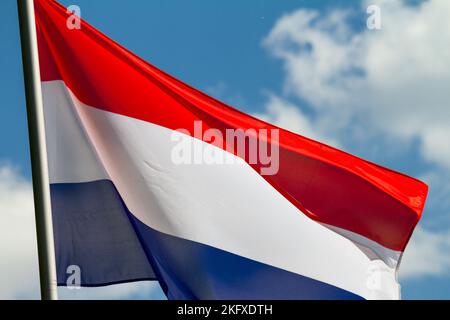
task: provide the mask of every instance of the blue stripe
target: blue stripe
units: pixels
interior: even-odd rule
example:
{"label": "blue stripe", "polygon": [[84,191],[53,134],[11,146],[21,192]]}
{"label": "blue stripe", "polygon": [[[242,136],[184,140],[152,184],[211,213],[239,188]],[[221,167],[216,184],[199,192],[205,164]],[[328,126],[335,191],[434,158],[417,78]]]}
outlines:
{"label": "blue stripe", "polygon": [[52,184],[50,188],[52,205],[58,284],[65,285],[69,275],[66,271],[68,266],[73,265],[79,266],[81,270],[81,283],[84,287],[146,279],[155,279],[154,273],[138,239],[119,195],[111,181],[105,180],[92,182],[64,184]]}
{"label": "blue stripe", "polygon": [[55,225],[55,235],[58,270],[58,282],[67,277],[64,272],[68,263],[80,265],[82,270],[82,285],[102,284],[106,282],[118,282],[157,278],[168,299],[363,299],[357,295],[328,284],[240,256],[206,245],[159,232],[142,223],[127,210],[114,186],[110,181],[103,180],[89,183],[52,185],[52,202]]}

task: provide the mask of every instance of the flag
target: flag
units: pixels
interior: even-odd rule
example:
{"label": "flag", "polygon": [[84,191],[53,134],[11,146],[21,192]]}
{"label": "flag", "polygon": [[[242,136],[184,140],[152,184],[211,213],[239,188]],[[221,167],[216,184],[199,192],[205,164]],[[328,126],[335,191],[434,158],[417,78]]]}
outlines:
{"label": "flag", "polygon": [[401,256],[420,217],[425,203],[427,187],[423,182],[259,120],[206,95],[146,62],[83,21],[80,29],[66,27],[70,15],[63,6],[52,0],[35,0],[36,22],[43,97],[58,283],[65,286],[70,265],[79,267],[81,286],[94,286],[142,280],[157,280],[169,299],[398,299],[400,293],[397,275]]}

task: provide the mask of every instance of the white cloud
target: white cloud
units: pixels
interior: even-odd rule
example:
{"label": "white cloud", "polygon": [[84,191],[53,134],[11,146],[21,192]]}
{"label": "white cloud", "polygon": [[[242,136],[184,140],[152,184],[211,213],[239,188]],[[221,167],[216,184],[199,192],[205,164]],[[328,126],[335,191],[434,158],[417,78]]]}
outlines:
{"label": "white cloud", "polygon": [[[347,135],[348,128],[354,126],[370,127],[400,139],[419,139],[423,159],[450,169],[450,91],[448,87],[450,80],[450,20],[448,16],[450,1],[440,0],[430,0],[415,6],[410,6],[399,0],[367,1],[366,5],[376,3],[381,7],[382,30],[376,31],[365,29],[356,32],[352,30],[348,17],[354,12],[337,10],[321,15],[318,11],[301,9],[281,17],[264,41],[265,46],[283,62],[286,73],[286,94],[296,96],[309,102],[323,120],[333,124],[336,134]],[[365,14],[362,9],[358,14]]]}
{"label": "white cloud", "polygon": [[254,116],[264,121],[271,123],[280,127],[299,134],[312,139],[326,143],[335,147],[340,147],[337,141],[327,136],[324,129],[320,127],[321,123],[316,123],[311,119],[296,105],[274,94],[269,94],[268,99],[263,112],[261,113],[254,114]]}
{"label": "white cloud", "polygon": [[26,299],[39,297],[39,283],[35,228],[33,213],[32,189],[30,183],[25,180],[10,166],[0,166],[0,284],[0,299],[10,299],[21,298]]}
{"label": "white cloud", "polygon": [[419,227],[415,230],[409,245],[406,249],[402,259],[399,275],[400,279],[415,278],[423,276],[442,276],[450,274],[450,231],[442,233],[438,232],[431,232]]}
{"label": "white cloud", "polygon": [[[39,299],[39,278],[37,258],[37,248],[35,230],[33,200],[31,183],[22,177],[19,172],[9,165],[0,165],[0,295],[0,299]],[[156,283],[146,282],[123,284],[99,288],[82,288],[78,290],[69,290],[65,288],[59,288],[60,298],[65,299],[125,299],[130,297],[137,298],[162,298],[161,291]]]}
{"label": "white cloud", "polygon": [[245,100],[241,94],[234,92],[229,88],[225,82],[221,81],[216,84],[207,86],[204,89],[205,92],[214,97],[228,104],[233,105],[240,106],[244,106],[247,104]]}

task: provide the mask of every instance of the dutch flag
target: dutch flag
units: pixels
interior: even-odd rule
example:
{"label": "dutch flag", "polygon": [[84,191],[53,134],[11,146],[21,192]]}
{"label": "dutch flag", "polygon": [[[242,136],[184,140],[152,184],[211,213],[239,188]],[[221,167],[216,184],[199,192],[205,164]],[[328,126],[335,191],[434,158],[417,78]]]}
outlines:
{"label": "dutch flag", "polygon": [[[52,0],[34,0],[45,122],[58,283],[65,285],[67,266],[78,265],[81,271],[81,286],[94,286],[142,280],[157,280],[169,299],[398,299],[400,295],[397,273],[401,256],[422,213],[428,188],[422,182],[259,120],[235,109],[187,85],[139,58],[83,21],[80,29],[68,29],[66,23],[69,15],[64,7]],[[232,144],[244,134],[245,146]],[[264,152],[253,156],[252,147]]]}

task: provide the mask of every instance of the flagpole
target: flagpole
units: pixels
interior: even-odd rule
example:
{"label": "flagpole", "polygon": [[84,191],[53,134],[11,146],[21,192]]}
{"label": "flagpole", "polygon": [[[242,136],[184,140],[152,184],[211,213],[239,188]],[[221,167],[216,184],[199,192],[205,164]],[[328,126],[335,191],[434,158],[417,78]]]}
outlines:
{"label": "flagpole", "polygon": [[25,90],[27,109],[30,150],[34,198],[39,267],[41,296],[42,300],[57,300],[57,285],[55,255],[52,220],[47,158],[45,133],[42,96],[37,41],[33,0],[17,0],[21,42]]}

